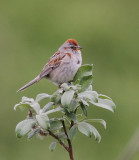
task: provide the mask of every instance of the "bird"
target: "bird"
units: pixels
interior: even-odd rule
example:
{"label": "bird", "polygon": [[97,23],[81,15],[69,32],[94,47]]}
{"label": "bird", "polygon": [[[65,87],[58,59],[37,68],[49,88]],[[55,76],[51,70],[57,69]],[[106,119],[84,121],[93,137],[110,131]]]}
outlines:
{"label": "bird", "polygon": [[81,50],[82,48],[75,39],[68,39],[62,44],[58,50],[49,60],[45,65],[39,75],[31,81],[19,89],[17,92],[25,90],[25,89],[34,84],[38,82],[42,79],[45,78],[51,81],[60,87],[61,84],[71,82],[73,79],[76,73],[82,64],[82,57]]}

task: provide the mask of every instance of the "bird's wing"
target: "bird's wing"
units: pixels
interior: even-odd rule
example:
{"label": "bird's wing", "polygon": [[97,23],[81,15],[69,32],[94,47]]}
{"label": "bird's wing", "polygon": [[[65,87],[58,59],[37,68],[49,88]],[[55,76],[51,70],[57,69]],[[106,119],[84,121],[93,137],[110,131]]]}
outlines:
{"label": "bird's wing", "polygon": [[40,74],[40,78],[42,78],[48,75],[49,73],[60,65],[62,60],[66,55],[65,53],[61,53],[60,51],[57,51],[50,59],[46,65],[45,65]]}

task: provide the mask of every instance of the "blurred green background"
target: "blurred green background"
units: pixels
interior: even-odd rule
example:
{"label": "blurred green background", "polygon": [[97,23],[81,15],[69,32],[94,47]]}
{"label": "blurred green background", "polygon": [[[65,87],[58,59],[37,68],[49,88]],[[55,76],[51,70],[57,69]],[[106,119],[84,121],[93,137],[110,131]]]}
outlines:
{"label": "blurred green background", "polygon": [[[52,140],[51,138],[46,138],[42,141],[36,138],[29,140],[25,138],[21,139],[16,139],[14,130],[17,123],[25,118],[26,113],[13,110],[13,106],[20,101],[22,96],[34,97],[39,93],[47,92],[51,94],[58,88],[47,80],[43,80],[22,93],[16,93],[16,90],[26,83],[34,78],[41,70],[44,65],[63,42],[69,38],[75,38],[83,48],[82,52],[83,60],[83,64],[94,64],[94,80],[93,85],[95,90],[111,97],[117,105],[116,113],[112,113],[106,110],[94,107],[89,108],[89,118],[102,118],[106,120],[107,124],[107,128],[105,131],[101,125],[96,126],[102,135],[102,140],[100,144],[95,142],[94,138],[90,139],[80,134],[74,142],[74,150],[75,160],[119,160],[118,158],[122,153],[129,140],[139,126],[139,17],[138,13],[139,7],[139,1],[135,0],[104,0],[79,0],[70,1],[60,0],[11,0],[0,0],[0,129],[0,160],[16,160],[14,159],[25,160],[29,159],[38,160],[69,160],[68,155],[61,146],[58,145],[54,153],[50,152],[48,147]],[[139,151],[131,159],[139,160]]]}

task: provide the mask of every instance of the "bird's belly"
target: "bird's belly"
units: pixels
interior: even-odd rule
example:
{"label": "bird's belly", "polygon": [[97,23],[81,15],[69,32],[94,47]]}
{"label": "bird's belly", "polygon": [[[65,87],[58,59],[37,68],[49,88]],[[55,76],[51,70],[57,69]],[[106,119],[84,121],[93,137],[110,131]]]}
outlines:
{"label": "bird's belly", "polygon": [[70,62],[66,62],[64,63],[63,63],[58,67],[52,71],[49,75],[49,79],[54,82],[54,83],[59,84],[65,83],[70,81],[73,80],[74,77],[77,71],[80,66],[81,65],[76,64],[78,63],[73,63],[71,64]]}

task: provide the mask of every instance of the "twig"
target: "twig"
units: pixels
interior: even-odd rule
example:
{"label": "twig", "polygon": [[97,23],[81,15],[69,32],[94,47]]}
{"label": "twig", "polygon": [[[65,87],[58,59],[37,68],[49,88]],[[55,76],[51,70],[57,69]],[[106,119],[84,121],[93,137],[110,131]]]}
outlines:
{"label": "twig", "polygon": [[71,123],[70,128],[74,125],[74,121],[71,120]]}
{"label": "twig", "polygon": [[[67,133],[67,132],[64,120],[62,120],[62,123],[64,131],[67,137],[67,141],[69,146],[68,149],[69,154],[70,158],[70,160],[74,160],[73,154],[72,145]],[[73,123],[74,124],[73,120],[72,122],[71,120],[71,125]]]}
{"label": "twig", "polygon": [[48,129],[49,135],[50,135],[58,141],[69,153],[69,148],[65,145],[66,144],[62,142],[57,135],[56,135],[49,130]]}
{"label": "twig", "polygon": [[48,132],[41,130],[39,132],[40,135],[47,136],[48,134],[57,140],[69,153],[69,149],[67,145],[66,147],[66,144],[59,139],[59,137],[49,130],[46,131]]}

